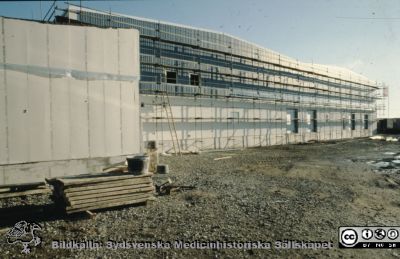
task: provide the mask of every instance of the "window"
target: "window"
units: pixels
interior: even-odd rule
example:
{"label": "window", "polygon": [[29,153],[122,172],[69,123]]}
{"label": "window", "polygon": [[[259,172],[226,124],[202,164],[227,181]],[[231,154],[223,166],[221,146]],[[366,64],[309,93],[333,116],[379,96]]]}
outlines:
{"label": "window", "polygon": [[200,84],[199,79],[199,75],[197,74],[190,74],[190,85],[196,85],[198,86]]}
{"label": "window", "polygon": [[317,132],[317,111],[315,110],[310,110],[312,111],[308,111],[306,115],[306,123],[308,128],[308,132]]}
{"label": "window", "polygon": [[342,129],[345,130],[346,130],[346,119],[344,115],[342,117]]}
{"label": "window", "polygon": [[355,130],[356,124],[355,115],[353,112],[351,115],[351,121],[350,119],[351,123],[351,130]]}
{"label": "window", "polygon": [[287,132],[290,133],[298,133],[298,110],[296,109],[290,109],[288,110],[287,111]]}
{"label": "window", "polygon": [[312,132],[317,132],[317,112],[316,110],[312,110],[311,113],[311,120],[312,128]]}
{"label": "window", "polygon": [[167,71],[166,74],[166,82],[169,83],[177,83],[177,73],[172,71]]}
{"label": "window", "polygon": [[369,129],[369,118],[367,114],[365,114],[364,117],[364,129]]}

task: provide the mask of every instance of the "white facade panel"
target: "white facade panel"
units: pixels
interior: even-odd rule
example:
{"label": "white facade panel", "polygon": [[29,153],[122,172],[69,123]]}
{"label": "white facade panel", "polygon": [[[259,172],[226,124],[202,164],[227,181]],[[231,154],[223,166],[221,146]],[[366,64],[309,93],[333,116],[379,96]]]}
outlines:
{"label": "white facade panel", "polygon": [[7,123],[8,129],[8,147],[9,158],[8,163],[17,163],[30,161],[29,154],[29,141],[27,117],[28,101],[28,92],[27,75],[24,73],[13,71],[7,71],[7,91],[6,95],[8,100],[7,105],[7,117],[9,118]]}
{"label": "white facade panel", "polygon": [[50,83],[48,78],[46,78],[34,75],[28,75],[28,88],[27,95],[28,99],[27,120],[27,126],[28,135],[32,137],[29,138],[29,156],[31,161],[44,161],[51,157],[51,138],[48,136],[51,136],[51,111],[50,102],[42,100],[50,100],[51,97],[50,92]]}
{"label": "white facade panel", "polygon": [[91,29],[86,31],[86,40],[87,70],[89,71],[96,72],[100,72],[104,71],[104,54],[107,50],[104,49],[103,42],[104,37],[102,29],[94,28]]}
{"label": "white facade panel", "polygon": [[61,79],[57,78],[51,78],[51,97],[50,101],[52,109],[52,152],[52,158],[48,158],[48,160],[54,159],[57,160],[65,159],[69,159],[70,149],[70,109],[69,96],[70,98],[68,80]]}
{"label": "white facade panel", "polygon": [[[67,40],[68,44],[70,50],[69,57],[69,66],[79,71],[87,71],[86,52],[87,47],[86,36],[86,31],[91,28],[74,26],[70,26],[66,32],[68,32],[69,36]],[[64,38],[58,34],[57,34],[55,34],[54,38]],[[55,29],[56,31],[60,27],[62,28],[66,26],[56,26]],[[57,33],[62,33],[61,29]]]}
{"label": "white facade panel", "polygon": [[69,126],[70,130],[70,136],[74,141],[71,142],[70,151],[70,155],[71,159],[73,159],[85,157],[89,157],[89,138],[88,111],[88,105],[87,86],[87,82],[82,80],[76,80],[72,78],[69,80],[71,86],[70,91],[70,113],[72,116],[71,122]]}
{"label": "white facade panel", "polygon": [[105,110],[104,117],[105,123],[105,150],[108,155],[113,155],[122,153],[122,142],[121,133],[122,135],[121,126],[121,109],[119,104],[121,96],[119,82],[112,82],[114,83],[104,84],[104,93],[107,98],[105,98],[105,104],[104,102]]}
{"label": "white facade panel", "polygon": [[138,100],[138,88],[133,88],[130,83],[122,82],[121,85],[121,95],[122,121],[121,125],[122,133],[122,154],[128,154],[134,150],[139,150],[141,141],[137,136],[140,135],[139,126],[140,128],[139,107],[139,103],[132,105],[132,100]]}
{"label": "white facade panel", "polygon": [[89,129],[90,157],[98,157],[105,152],[105,105],[104,87],[101,81],[90,81],[89,84]]}
{"label": "white facade panel", "polygon": [[140,152],[141,135],[140,131],[138,82],[139,78],[139,44],[138,31],[131,29],[102,29],[85,27],[43,24],[33,22],[1,18],[4,28],[0,36],[0,61],[3,65],[0,70],[0,164],[2,168],[1,182],[23,182],[29,179],[52,174],[43,170],[30,170],[30,176],[20,173],[13,175],[13,169],[4,166],[11,164],[60,160],[116,157]]}

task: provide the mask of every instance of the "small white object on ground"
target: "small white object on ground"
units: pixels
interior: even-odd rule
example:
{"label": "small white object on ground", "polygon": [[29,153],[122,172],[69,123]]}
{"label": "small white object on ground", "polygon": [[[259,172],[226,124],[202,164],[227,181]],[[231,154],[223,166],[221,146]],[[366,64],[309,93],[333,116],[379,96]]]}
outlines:
{"label": "small white object on ground", "polygon": [[397,153],[393,152],[385,152],[384,155],[394,155]]}
{"label": "small white object on ground", "polygon": [[216,161],[220,160],[229,159],[233,157],[231,156],[228,156],[224,157],[214,158],[214,161]]}
{"label": "small white object on ground", "polygon": [[399,165],[400,165],[400,160],[393,160],[392,163]]}
{"label": "small white object on ground", "polygon": [[390,166],[390,163],[388,162],[377,162],[379,163],[375,163],[374,166],[381,168],[385,168]]}
{"label": "small white object on ground", "polygon": [[383,136],[371,136],[370,139],[375,140],[383,140],[386,138]]}

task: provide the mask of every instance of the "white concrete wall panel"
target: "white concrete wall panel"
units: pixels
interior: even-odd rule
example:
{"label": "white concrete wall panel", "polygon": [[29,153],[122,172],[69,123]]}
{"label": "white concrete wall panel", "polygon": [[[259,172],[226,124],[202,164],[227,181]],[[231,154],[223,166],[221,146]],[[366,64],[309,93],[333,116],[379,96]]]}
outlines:
{"label": "white concrete wall panel", "polygon": [[27,99],[28,99],[27,92],[27,75],[24,73],[13,71],[7,71],[7,96],[8,100],[7,105],[8,119],[8,146],[9,158],[8,163],[16,163],[30,161],[29,154],[29,139],[27,127],[28,127],[27,118],[27,110],[28,106]]}
{"label": "white concrete wall panel", "polygon": [[[179,111],[174,116],[177,121],[183,113],[184,119],[179,124],[179,128],[183,133],[181,140],[183,149],[212,149],[239,148],[255,146],[278,145],[303,142],[311,140],[326,140],[368,136],[373,129],[363,130],[362,120],[363,112],[356,112],[358,120],[356,130],[352,131],[348,128],[342,130],[341,111],[324,107],[312,107],[299,105],[293,106],[260,102],[233,101],[222,98],[218,99],[178,97],[171,97],[171,104],[175,111]],[[150,119],[156,115],[153,103],[157,103],[156,97],[142,94],[142,101],[147,108],[142,108],[142,117],[146,119],[144,125],[144,140],[157,139],[162,150],[167,151],[172,147],[170,132],[166,121]],[[299,133],[287,133],[286,117],[288,109],[298,109],[299,123]],[[318,133],[310,132],[311,124],[307,124],[307,114],[316,108],[318,117]],[[204,119],[191,120],[189,115],[200,115]],[[148,132],[156,133],[157,138],[153,138]],[[239,119],[226,119],[237,115]],[[346,112],[346,116],[350,113]]]}
{"label": "white concrete wall panel", "polygon": [[[138,31],[131,29],[103,29],[73,26],[52,25],[2,18],[1,23],[0,48],[0,62],[11,65],[0,69],[0,165],[45,161],[76,159],[86,159],[90,157],[112,157],[140,152],[139,94],[138,90],[139,68],[139,46]],[[7,169],[3,174],[6,179],[1,181],[12,182],[19,177]],[[32,177],[36,178],[36,173],[32,171]]]}
{"label": "white concrete wall panel", "polygon": [[91,157],[98,157],[105,152],[105,105],[104,107],[105,102],[104,87],[102,81],[89,81],[88,88],[89,96],[88,100],[89,104],[89,132],[90,154]]}
{"label": "white concrete wall panel", "polygon": [[[86,65],[87,67],[86,57],[87,53],[86,52],[87,47],[86,38],[86,31],[90,28],[74,26],[70,26],[72,27],[68,27],[69,36],[66,42],[68,42],[70,52],[69,55],[69,65],[70,67],[80,71],[87,71]],[[62,30],[63,26],[59,29],[61,30],[57,30],[60,26],[56,26],[54,30],[59,31],[60,35],[66,29]],[[58,34],[57,33],[54,38],[63,37]]]}
{"label": "white concrete wall panel", "polygon": [[[139,150],[141,141],[138,138],[140,122],[139,117],[139,104],[132,105],[132,100],[134,100],[135,94],[135,90],[130,83],[121,82],[121,91],[122,123],[121,127],[122,131],[122,153],[125,154],[133,153],[135,150]],[[135,98],[138,100],[138,97]]]}
{"label": "white concrete wall panel", "polygon": [[[8,143],[9,163],[16,163],[25,161],[29,161],[29,137],[27,133],[26,111],[28,107],[27,98],[27,77],[26,73],[15,71],[7,71],[6,77],[7,83],[7,92],[6,94],[8,99],[7,106],[8,118],[13,118],[8,121]],[[13,28],[10,30],[8,29],[4,31],[6,50],[5,54],[6,58],[5,63],[14,64],[26,64],[27,60],[27,34],[28,28],[16,21],[4,19],[4,28]],[[11,50],[7,46],[14,46]]]}
{"label": "white concrete wall panel", "polygon": [[51,95],[52,119],[51,117],[52,123],[51,127],[52,129],[52,157],[47,160],[53,159],[58,160],[69,158],[70,150],[70,141],[74,141],[70,139],[70,115],[71,117],[69,106],[70,108],[69,96],[70,98],[68,80],[64,80],[59,78],[52,78],[51,81]]}
{"label": "white concrete wall panel", "polygon": [[51,111],[50,102],[42,100],[50,100],[51,98],[49,85],[50,85],[49,79],[33,75],[28,75],[28,85],[29,85],[27,94],[28,98],[27,124],[29,125],[27,129],[30,137],[29,140],[29,155],[31,161],[44,161],[49,159],[52,155],[52,145],[50,135],[51,137]]}
{"label": "white concrete wall panel", "polygon": [[122,150],[122,140],[121,136],[122,132],[121,127],[121,115],[120,100],[121,96],[120,87],[118,82],[111,82],[104,85],[104,92],[106,97],[105,100],[105,150],[109,156],[110,155],[121,154]]}
{"label": "white concrete wall panel", "polygon": [[82,80],[77,80],[72,78],[69,80],[70,84],[70,107],[71,121],[69,126],[70,130],[70,138],[74,140],[70,144],[70,158],[73,159],[87,157],[89,157],[89,138],[88,111],[88,105],[87,86],[87,82]]}

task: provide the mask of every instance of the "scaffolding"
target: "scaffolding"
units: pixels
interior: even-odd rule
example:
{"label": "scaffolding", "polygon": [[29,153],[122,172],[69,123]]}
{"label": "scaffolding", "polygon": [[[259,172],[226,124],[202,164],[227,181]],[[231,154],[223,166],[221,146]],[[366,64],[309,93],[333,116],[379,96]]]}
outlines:
{"label": "scaffolding", "polygon": [[[173,136],[169,140],[165,134],[165,123],[170,125],[168,116],[173,116],[176,126],[178,145],[186,148],[193,147],[197,149],[220,148],[234,148],[303,142],[314,140],[340,139],[367,136],[374,132],[378,112],[385,108],[379,101],[383,98],[383,86],[349,70],[332,66],[303,63],[275,52],[226,34],[180,25],[141,18],[99,11],[70,5],[65,14],[70,21],[72,16],[82,24],[104,27],[133,28],[140,30],[141,72],[140,92],[145,101],[144,105],[154,105],[161,96],[171,96],[171,114],[158,110],[151,112],[142,112],[142,119],[153,126],[155,139],[175,146]],[[313,121],[319,130],[314,132],[308,119],[311,114],[316,116]],[[175,81],[168,81],[166,70],[176,74]],[[192,83],[191,75],[198,75],[198,83]],[[220,131],[208,132],[212,126],[219,127]],[[358,127],[352,127],[353,121]],[[193,107],[195,114],[190,114]],[[193,140],[188,144],[188,138]]]}

